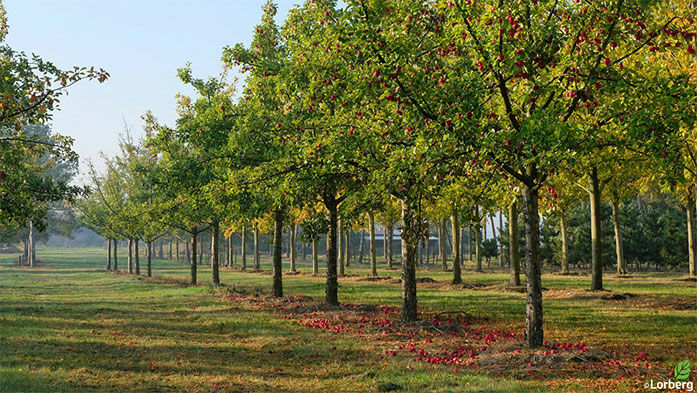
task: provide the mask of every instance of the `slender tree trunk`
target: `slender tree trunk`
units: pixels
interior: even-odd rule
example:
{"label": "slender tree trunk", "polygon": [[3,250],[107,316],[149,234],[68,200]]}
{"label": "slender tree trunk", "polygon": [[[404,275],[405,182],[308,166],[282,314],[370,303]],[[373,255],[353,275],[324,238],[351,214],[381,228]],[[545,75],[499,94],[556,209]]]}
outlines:
{"label": "slender tree trunk", "polygon": [[350,234],[351,232],[349,228],[346,232],[346,240],[345,259],[346,259],[345,266],[346,268],[350,267],[351,249],[351,238]]}
{"label": "slender tree trunk", "polygon": [[118,239],[113,239],[113,256],[114,254],[113,267],[114,271],[118,271]]}
{"label": "slender tree trunk", "polygon": [[243,271],[246,270],[247,266],[246,255],[246,226],[242,226],[241,237],[241,250],[240,248],[241,256],[241,268]]}
{"label": "slender tree trunk", "polygon": [[289,245],[290,267],[290,272],[296,272],[296,238],[297,226],[291,223],[290,228],[290,241]]}
{"label": "slender tree trunk", "polygon": [[135,273],[136,275],[140,275],[140,265],[139,260],[140,262],[139,255],[139,240],[141,239],[136,238],[134,242],[134,247],[135,267]]}
{"label": "slender tree trunk", "polygon": [[[283,209],[277,208],[274,212],[274,233],[273,256],[273,297],[283,297],[282,272],[282,258],[283,236],[283,222],[284,218]],[[255,238],[258,238],[258,230],[255,226]],[[254,242],[258,244],[258,240]]]}
{"label": "slender tree trunk", "polygon": [[[499,240],[498,242],[497,236],[497,233],[496,228],[494,224],[494,216],[492,215],[488,218],[490,218],[490,220],[492,231],[492,238],[498,247]],[[500,253],[499,255],[499,260],[501,267],[502,265],[502,259]]]}
{"label": "slender tree trunk", "polygon": [[220,285],[219,270],[219,222],[215,221],[212,226],[211,241],[211,275],[212,281],[214,285]]}
{"label": "slender tree trunk", "polygon": [[319,239],[315,237],[312,241],[312,252],[313,274],[319,274],[318,252],[318,245]]}
{"label": "slender tree trunk", "polygon": [[472,253],[473,249],[472,245],[473,241],[472,232],[472,222],[468,223],[468,261],[472,262]]}
{"label": "slender tree trunk", "polygon": [[168,242],[168,260],[171,261],[173,256],[173,243],[171,239]]}
{"label": "slender tree trunk", "polygon": [[621,232],[620,228],[619,219],[619,204],[615,198],[612,202],[612,216],[615,238],[615,243],[617,263],[617,275],[621,275],[626,273],[624,267],[623,252]]}
{"label": "slender tree trunk", "polygon": [[499,213],[498,239],[499,259],[500,263],[500,267],[504,267],[504,255],[503,248],[502,235],[503,223],[502,219],[503,215],[503,212],[500,208]]}
{"label": "slender tree trunk", "polygon": [[[540,246],[539,211],[538,198],[539,192],[536,186],[524,185],[524,206],[526,246],[526,316],[525,335],[527,346],[533,348],[543,346],[543,319],[541,273]],[[537,170],[534,166],[528,168],[526,172],[529,178],[537,179]]]}
{"label": "slender tree trunk", "polygon": [[[475,248],[476,270],[478,272],[483,272],[482,265],[482,255],[481,251],[482,235],[482,229],[479,225],[475,225]],[[475,209],[475,214],[478,218],[479,212],[478,205]],[[484,226],[484,232],[487,230]],[[481,221],[478,222],[481,224]]]}
{"label": "slender tree trunk", "polygon": [[199,235],[199,257],[198,262],[201,266],[203,263],[203,258],[204,244],[204,240],[203,233],[202,231]]}
{"label": "slender tree trunk", "polygon": [[417,320],[417,301],[416,274],[417,252],[418,242],[419,238],[418,234],[420,225],[417,213],[411,205],[412,201],[408,199],[402,200],[402,217],[403,221],[402,236],[402,241],[405,245],[404,250],[405,254],[402,263],[402,305],[401,318],[403,322],[411,322]]}
{"label": "slender tree trunk", "polygon": [[232,239],[234,234],[231,233],[229,237],[226,240],[227,245],[226,252],[226,264],[229,268],[233,266],[233,243]]}
{"label": "slender tree trunk", "polygon": [[561,263],[562,267],[562,273],[569,273],[568,255],[567,240],[566,228],[564,215],[561,215],[560,220],[560,232],[562,244],[562,259]]}
{"label": "slender tree trunk", "polygon": [[486,241],[487,239],[487,225],[486,214],[487,213],[483,214],[481,225],[482,223],[482,241]]}
{"label": "slender tree trunk", "polygon": [[176,239],[175,248],[175,256],[176,262],[180,262],[180,246],[179,239]]}
{"label": "slender tree trunk", "polygon": [[[152,242],[146,242],[147,251],[146,252],[146,269],[147,277],[151,277],[152,275],[151,260],[152,262]],[[161,246],[162,248],[162,243]]]}
{"label": "slender tree trunk", "polygon": [[188,241],[185,245],[185,250],[186,260],[187,264],[191,265],[191,249],[190,244]]}
{"label": "slender tree trunk", "polygon": [[[253,231],[254,243],[254,269],[256,270],[260,270],[260,252],[259,235],[259,231],[258,224],[254,223]],[[275,242],[275,238],[274,236],[274,240]]]}
{"label": "slender tree trunk", "polygon": [[[191,233],[191,246],[190,259],[191,257],[190,264],[190,285],[197,285],[197,263],[196,259],[197,251],[198,227],[194,226]],[[189,254],[188,247],[187,249],[187,254]]]}
{"label": "slender tree trunk", "polygon": [[519,254],[518,231],[518,214],[517,201],[514,201],[509,207],[508,227],[509,231],[509,256],[510,260],[509,267],[510,272],[509,285],[514,286],[521,286],[520,275],[520,261]]}
{"label": "slender tree trunk", "polygon": [[361,228],[360,235],[360,240],[358,254],[359,252],[358,264],[362,264],[364,256],[364,245],[365,231]]}
{"label": "slender tree trunk", "polygon": [[338,216],[337,209],[338,207],[333,195],[325,198],[325,205],[328,209],[329,217],[327,261],[326,286],[325,300],[328,305],[338,305],[338,290],[337,267],[338,254],[337,245],[337,240]]}
{"label": "slender tree trunk", "polygon": [[386,263],[387,259],[387,239],[386,226],[383,226],[383,257]]}
{"label": "slender tree trunk", "polygon": [[34,229],[33,220],[29,220],[29,224],[28,245],[28,249],[27,254],[28,252],[29,267],[34,267],[35,265],[34,239]]}
{"label": "slender tree trunk", "polygon": [[107,265],[106,270],[109,271],[111,270],[112,247],[112,243],[111,238],[107,238],[108,248]]}
{"label": "slender tree trunk", "polygon": [[454,211],[451,217],[453,240],[453,245],[452,249],[453,255],[453,284],[462,284],[461,270],[460,265],[461,267],[460,246],[461,240],[460,236],[460,232],[459,217],[457,211]]}
{"label": "slender tree trunk", "polygon": [[133,274],[133,239],[129,237],[128,242],[128,272],[129,274]]}
{"label": "slender tree trunk", "polygon": [[442,266],[443,271],[447,271],[448,267],[447,258],[446,244],[447,240],[447,236],[446,219],[442,218],[439,222],[439,255],[441,260]]}
{"label": "slender tree trunk", "polygon": [[602,261],[602,245],[601,240],[602,234],[601,223],[602,219],[601,215],[600,206],[601,191],[596,167],[592,167],[590,176],[591,190],[590,194],[591,236],[592,248],[591,246],[592,258],[592,277],[591,290],[603,290],[602,275],[603,264]]}
{"label": "slender tree trunk", "polygon": [[158,257],[161,259],[163,259],[163,251],[164,245],[163,241],[160,241],[159,244],[159,250]]}
{"label": "slender tree trunk", "polygon": [[24,242],[23,240],[24,246],[24,260],[28,262],[29,258],[29,237],[27,234],[27,238]]}
{"label": "slender tree trunk", "polygon": [[376,253],[375,230],[375,225],[374,214],[371,210],[368,214],[369,222],[369,251],[370,255],[371,277],[377,277],[377,264]]}
{"label": "slender tree trunk", "polygon": [[339,218],[337,226],[338,226],[337,232],[338,234],[337,242],[338,252],[338,268],[339,274],[338,272],[339,277],[344,277],[345,273],[345,240],[344,242],[345,232],[343,226],[343,220]]}
{"label": "slender tree trunk", "polygon": [[392,225],[391,225],[387,227],[387,246],[386,251],[387,249],[387,255],[388,269],[392,270],[393,268],[392,246],[393,238],[393,231],[394,229]]}
{"label": "slender tree trunk", "polygon": [[695,266],[695,258],[694,235],[694,227],[693,208],[692,201],[689,201],[686,206],[687,222],[688,251],[689,271],[689,277],[696,277]]}

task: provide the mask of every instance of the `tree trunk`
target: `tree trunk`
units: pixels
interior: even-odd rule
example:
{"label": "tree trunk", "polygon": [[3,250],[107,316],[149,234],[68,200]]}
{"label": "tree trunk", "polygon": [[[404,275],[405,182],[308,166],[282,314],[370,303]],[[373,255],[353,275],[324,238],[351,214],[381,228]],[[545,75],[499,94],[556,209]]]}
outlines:
{"label": "tree trunk", "polygon": [[500,208],[499,213],[499,220],[498,235],[499,233],[498,242],[499,253],[500,265],[502,267],[504,267],[504,254],[503,249],[502,234],[501,232],[503,228],[503,223],[502,219],[503,215],[503,212]]}
{"label": "tree trunk", "polygon": [[403,322],[411,322],[417,320],[416,271],[417,251],[419,236],[418,236],[420,224],[416,212],[411,205],[412,201],[409,198],[402,200],[402,213],[403,225],[401,238],[404,245],[404,258],[402,261],[402,305],[401,318]]}
{"label": "tree trunk", "polygon": [[316,274],[315,275],[319,273],[318,266],[319,268],[318,261],[318,245],[319,239],[315,237],[312,241],[312,260],[313,274]]}
{"label": "tree trunk", "polygon": [[198,262],[201,266],[203,263],[203,252],[204,248],[203,245],[204,241],[203,236],[203,232],[201,232],[199,236],[199,257]]}
{"label": "tree trunk", "polygon": [[447,240],[447,236],[446,219],[444,218],[439,221],[439,255],[441,260],[442,266],[443,271],[447,271],[448,267],[447,258],[446,244]]}
{"label": "tree trunk", "polygon": [[118,271],[118,251],[117,253],[118,245],[118,239],[114,239],[113,242],[114,242],[113,247],[113,256],[114,254],[113,267],[114,271]]}
{"label": "tree trunk", "polygon": [[241,268],[243,271],[246,270],[247,265],[246,260],[246,226],[242,226],[241,237],[241,250],[240,248],[241,256]]}
{"label": "tree trunk", "polygon": [[159,244],[159,252],[158,256],[161,260],[163,257],[163,251],[164,245],[163,241],[160,241]]}
{"label": "tree trunk", "polygon": [[370,255],[371,277],[377,277],[377,264],[376,253],[375,230],[375,225],[374,214],[371,210],[368,214],[369,222],[369,251]]}
{"label": "tree trunk", "polygon": [[460,265],[461,267],[460,247],[461,241],[460,232],[459,217],[457,211],[454,211],[451,217],[452,226],[453,242],[452,253],[453,251],[453,284],[462,284],[461,270]]}
{"label": "tree trunk", "polygon": [[343,226],[343,220],[339,218],[337,226],[338,236],[337,240],[338,254],[338,263],[337,261],[339,273],[339,277],[343,277],[345,274],[345,240],[344,242],[345,232]]}
{"label": "tree trunk", "polygon": [[28,252],[27,250],[28,255],[29,267],[34,267],[35,265],[34,238],[34,229],[33,220],[29,220],[29,224],[28,245]]}
{"label": "tree trunk", "polygon": [[621,233],[619,222],[619,204],[616,200],[612,200],[612,216],[615,238],[615,243],[617,263],[617,275],[621,275],[626,273],[624,268],[623,251]]}
{"label": "tree trunk", "polygon": [[185,252],[187,264],[191,265],[191,251],[190,244],[188,241],[185,245]]}
{"label": "tree trunk", "polygon": [[151,261],[152,259],[152,242],[146,242],[147,251],[146,252],[146,265],[147,277],[151,277],[152,275]]}
{"label": "tree trunk", "polygon": [[469,223],[468,224],[468,261],[472,262],[472,244],[473,240],[472,233],[472,226],[471,222]]}
{"label": "tree trunk", "polygon": [[[492,238],[496,243],[498,247],[498,243],[500,243],[497,237],[497,233],[496,228],[494,224],[494,216],[492,215],[490,216],[490,220],[492,231]],[[503,266],[502,258],[500,254],[499,255],[499,261],[501,266]],[[500,228],[499,230],[499,236],[500,234]]]}
{"label": "tree trunk", "polygon": [[108,251],[107,264],[106,270],[109,271],[111,270],[112,247],[112,243],[111,238],[107,238],[108,247]]}
{"label": "tree trunk", "polygon": [[486,214],[487,213],[483,214],[481,225],[482,223],[482,241],[486,241],[487,239],[487,225]]}
{"label": "tree trunk", "polygon": [[[277,208],[274,212],[274,233],[273,256],[273,297],[283,297],[282,274],[282,258],[283,236],[283,210]],[[255,242],[258,246],[258,227],[255,225]],[[258,257],[256,262],[258,264]]]}
{"label": "tree trunk", "polygon": [[689,201],[686,206],[687,220],[687,229],[688,245],[689,277],[696,277],[695,266],[695,259],[694,236],[694,229],[693,208],[692,201]]}
{"label": "tree trunk", "polygon": [[214,285],[220,285],[219,270],[219,222],[215,221],[212,226],[211,241],[211,275],[212,281]]}
{"label": "tree trunk", "polygon": [[[482,272],[482,255],[481,250],[482,236],[481,219],[478,224],[479,225],[475,225],[475,248],[476,270],[478,272]],[[478,217],[479,213],[478,205],[475,209],[475,216]],[[484,226],[484,232],[486,229]]]}
{"label": "tree trunk", "polygon": [[[198,227],[194,226],[191,233],[191,246],[190,259],[191,257],[190,264],[190,285],[197,285],[197,265],[196,261],[197,249]],[[189,254],[188,247],[187,249],[187,254]]]}
{"label": "tree trunk", "polygon": [[562,273],[569,273],[568,257],[567,238],[565,222],[565,217],[562,215],[560,218],[560,232],[562,244],[562,259],[561,263],[562,267]]}
{"label": "tree trunk", "polygon": [[175,248],[175,256],[176,262],[180,262],[180,246],[179,239],[176,239]]}
{"label": "tree trunk", "polygon": [[[256,270],[260,270],[260,252],[259,235],[259,231],[258,224],[254,223],[253,231],[254,245],[254,269]],[[274,240],[275,242],[275,238],[274,236]]]}
{"label": "tree trunk", "polygon": [[510,274],[509,281],[509,285],[514,286],[521,286],[520,275],[520,261],[519,254],[518,231],[518,218],[517,201],[514,201],[509,207],[508,230],[509,228],[509,256],[510,260],[509,265]]}
{"label": "tree trunk", "polygon": [[345,266],[346,268],[350,267],[351,249],[351,238],[350,234],[351,232],[349,228],[346,232],[346,238],[345,259],[346,259]]}
{"label": "tree trunk", "polygon": [[172,240],[169,240],[168,243],[168,259],[170,262],[173,258],[172,259],[173,249]]}
{"label": "tree trunk", "polygon": [[291,223],[290,228],[290,239],[289,246],[290,272],[296,272],[296,238],[297,226]]}
{"label": "tree trunk", "polygon": [[234,252],[233,245],[233,235],[235,235],[231,233],[229,237],[226,240],[227,244],[226,253],[226,264],[229,268],[233,266],[233,250]]}
{"label": "tree trunk", "polygon": [[394,229],[392,225],[391,225],[387,227],[387,246],[386,250],[387,254],[388,269],[393,269],[392,245],[393,239],[393,231]]}
{"label": "tree trunk", "polygon": [[591,168],[590,181],[591,185],[590,200],[591,230],[592,276],[591,290],[603,290],[602,275],[602,270],[603,266],[602,262],[601,223],[602,220],[600,208],[600,203],[601,193],[597,171],[597,167]]}
{"label": "tree trunk", "polygon": [[329,212],[328,244],[327,255],[326,289],[325,298],[327,305],[338,305],[338,289],[337,266],[338,255],[337,244],[337,235],[338,221],[337,204],[334,200],[334,196],[333,195],[328,198],[325,198],[325,205]]}
{"label": "tree trunk", "polygon": [[133,273],[133,239],[129,237],[128,242],[128,273],[131,274]]}
{"label": "tree trunk", "polygon": [[140,262],[139,255],[139,240],[141,239],[136,238],[134,242],[135,269],[135,273],[136,275],[140,275],[140,265],[139,260]]}
{"label": "tree trunk", "polygon": [[[539,211],[538,198],[539,192],[536,186],[524,185],[524,204],[526,248],[526,316],[525,335],[527,346],[533,348],[543,346],[543,321],[542,298],[540,244]],[[537,179],[537,170],[534,166],[528,168],[526,172],[529,178]]]}
{"label": "tree trunk", "polygon": [[365,232],[362,228],[359,234],[360,234],[359,250],[358,251],[359,256],[358,260],[358,264],[362,264],[364,256],[364,244]]}

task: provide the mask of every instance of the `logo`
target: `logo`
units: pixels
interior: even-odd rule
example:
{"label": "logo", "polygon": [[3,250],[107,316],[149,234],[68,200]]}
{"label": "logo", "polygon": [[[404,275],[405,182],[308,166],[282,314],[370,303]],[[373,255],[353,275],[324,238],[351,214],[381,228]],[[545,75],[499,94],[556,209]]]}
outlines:
{"label": "logo", "polygon": [[644,388],[653,390],[676,389],[680,389],[691,392],[695,389],[692,381],[686,381],[689,377],[691,364],[689,360],[684,360],[676,365],[671,375],[675,380],[670,379],[667,381],[657,381],[651,380],[644,384]]}

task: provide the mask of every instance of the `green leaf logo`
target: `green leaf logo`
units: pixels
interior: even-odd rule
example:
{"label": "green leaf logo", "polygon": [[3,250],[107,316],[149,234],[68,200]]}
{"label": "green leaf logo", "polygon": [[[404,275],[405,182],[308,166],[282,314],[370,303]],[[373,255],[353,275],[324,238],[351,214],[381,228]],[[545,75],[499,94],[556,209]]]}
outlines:
{"label": "green leaf logo", "polygon": [[683,380],[688,378],[690,373],[690,366],[691,364],[689,360],[684,360],[674,367],[674,376],[676,380]]}

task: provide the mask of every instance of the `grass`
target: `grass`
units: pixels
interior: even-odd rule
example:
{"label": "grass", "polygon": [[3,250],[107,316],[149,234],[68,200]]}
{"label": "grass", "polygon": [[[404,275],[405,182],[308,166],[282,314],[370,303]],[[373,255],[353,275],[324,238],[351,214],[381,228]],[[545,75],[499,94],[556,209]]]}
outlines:
{"label": "grass", "polygon": [[[352,336],[321,333],[292,322],[267,309],[252,309],[236,302],[224,301],[210,285],[209,267],[199,266],[199,287],[189,287],[175,284],[188,278],[188,267],[182,263],[154,259],[153,274],[171,283],[161,283],[103,272],[104,249],[37,249],[41,265],[32,269],[15,267],[16,255],[0,255],[0,391],[64,392],[81,391],[380,391],[395,383],[407,391],[526,392],[551,391],[551,385],[562,391],[587,391],[588,384],[545,378],[529,379],[495,375],[485,372],[453,372],[447,367],[417,362],[401,357],[388,361],[379,358],[380,344]],[[605,285],[611,291],[641,295],[627,301],[604,300],[583,290],[589,285],[589,277],[545,274],[545,327],[548,340],[576,342],[630,352],[647,351],[652,359],[668,364],[692,358],[697,347],[697,290],[694,282],[677,280],[678,276],[644,274],[626,278],[606,277]],[[418,276],[433,278],[438,283],[419,286],[419,308],[425,312],[460,311],[486,319],[483,325],[503,326],[518,333],[524,322],[524,294],[500,291],[493,286],[470,291],[446,285],[451,273],[421,269]],[[398,306],[400,301],[399,284],[359,280],[369,269],[352,267],[347,272],[355,277],[340,280],[341,302]],[[309,261],[299,263],[302,275],[284,275],[285,295],[303,295],[322,300],[325,278],[312,276]],[[229,291],[268,292],[271,280],[269,272],[254,273],[223,269],[220,278]],[[468,283],[493,285],[507,282],[507,273],[503,271],[476,273],[466,269],[463,279]],[[398,277],[399,271],[381,270],[379,275]],[[121,253],[118,267],[126,269],[126,259]],[[264,259],[262,268],[270,269],[269,261]],[[632,391],[631,384],[619,388]]]}

